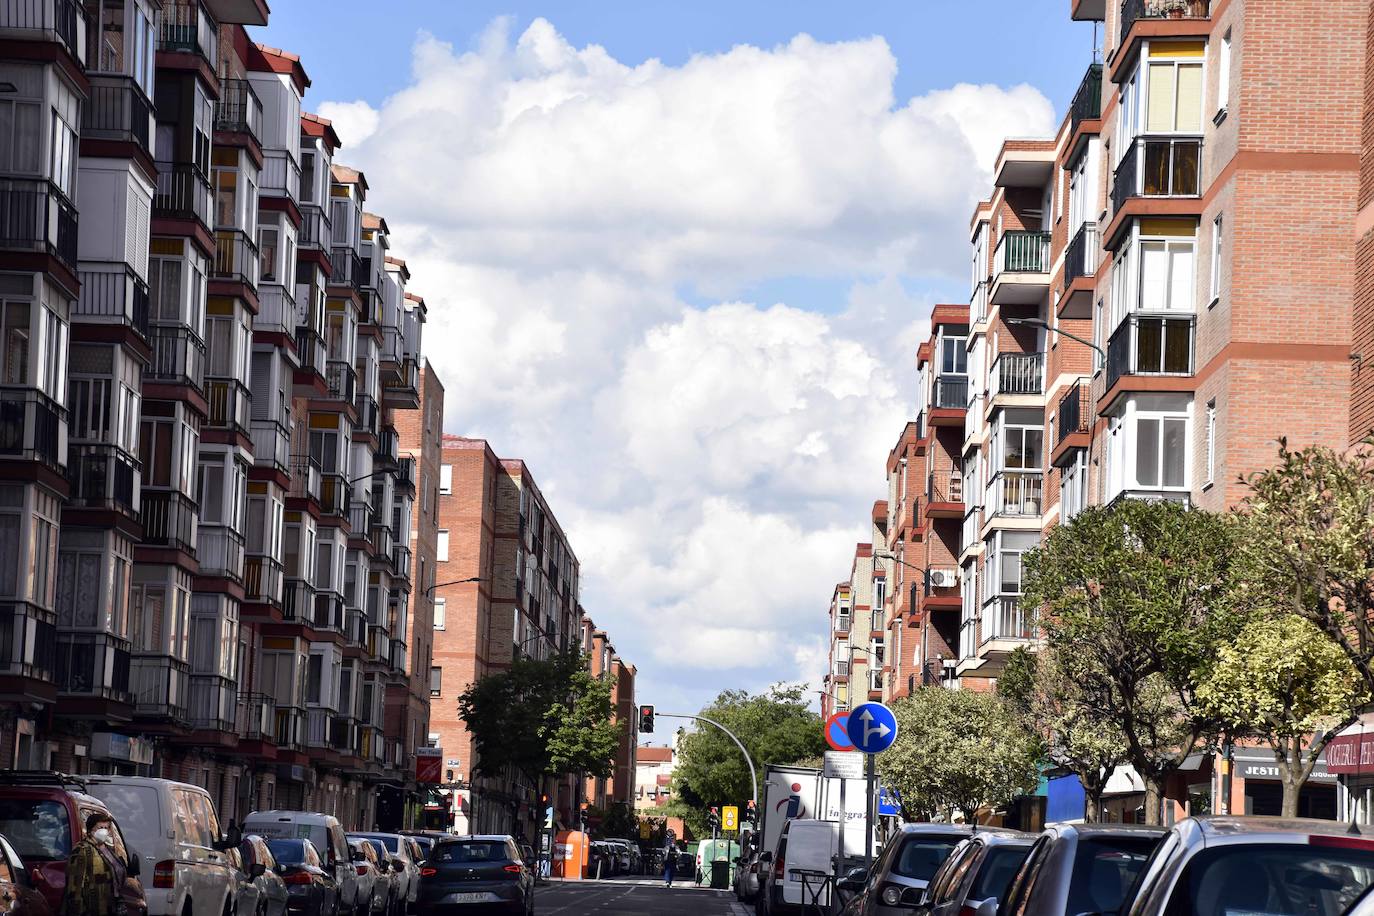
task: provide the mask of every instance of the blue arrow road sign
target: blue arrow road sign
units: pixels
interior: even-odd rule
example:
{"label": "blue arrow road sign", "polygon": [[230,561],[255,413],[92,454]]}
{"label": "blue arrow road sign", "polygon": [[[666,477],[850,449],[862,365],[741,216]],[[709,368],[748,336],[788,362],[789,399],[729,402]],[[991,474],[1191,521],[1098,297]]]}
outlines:
{"label": "blue arrow road sign", "polygon": [[851,710],[847,724],[848,735],[857,750],[867,754],[877,754],[889,748],[894,742],[897,736],[897,724],[892,711],[881,703],[865,703]]}

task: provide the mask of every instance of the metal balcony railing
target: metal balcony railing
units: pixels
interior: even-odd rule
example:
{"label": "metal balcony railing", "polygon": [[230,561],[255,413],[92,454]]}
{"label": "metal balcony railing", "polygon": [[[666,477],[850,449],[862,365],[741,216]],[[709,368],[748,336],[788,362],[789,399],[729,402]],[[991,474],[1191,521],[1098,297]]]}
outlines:
{"label": "metal balcony railing", "polygon": [[145,488],[142,497],[141,514],[145,532],[144,539],[146,543],[175,548],[195,556],[198,537],[198,511],[196,503],[178,491],[168,490],[154,490]]}
{"label": "metal balcony railing", "polygon": [[55,184],[47,180],[12,178],[0,178],[0,250],[34,251],[49,254],[75,271],[77,264],[78,215],[75,208]]}
{"label": "metal balcony railing", "polygon": [[285,578],[282,606],[283,618],[286,622],[313,625],[314,606],[316,591],[310,583],[302,579]]}
{"label": "metal balcony railing", "polygon": [[269,695],[260,693],[240,693],[237,698],[236,709],[237,732],[243,740],[275,742],[276,703],[274,698]]}
{"label": "metal balcony railing", "polygon": [[935,389],[933,406],[938,409],[966,409],[969,402],[969,382],[967,377],[963,375],[947,374],[937,376]]}
{"label": "metal balcony railing", "polygon": [[211,378],[205,381],[205,391],[208,408],[208,423],[210,427],[232,430],[246,435],[250,433],[252,394],[244,384],[236,379]]}
{"label": "metal balcony railing", "polygon": [[1029,640],[1034,637],[1034,615],[1026,613],[1022,606],[1021,595],[997,595],[985,604],[983,610],[983,642],[999,639]]}
{"label": "metal balcony railing", "polygon": [[236,582],[242,582],[245,563],[245,540],[242,532],[231,528],[207,525],[202,525],[199,529],[197,551],[201,574],[207,576],[220,576]]}
{"label": "metal balcony railing", "polygon": [[928,502],[949,503],[963,503],[963,480],[958,470],[951,467],[940,471],[933,471],[928,475],[927,486],[927,498]]}
{"label": "metal balcony railing", "polygon": [[326,515],[341,517],[347,517],[351,490],[345,475],[334,473],[322,475],[320,502],[322,512]]}
{"label": "metal balcony railing", "polygon": [[263,118],[263,105],[248,81],[237,79],[220,79],[220,98],[215,107],[215,130],[220,131],[247,134],[260,141]]}
{"label": "metal balcony railing", "polygon": [[1194,333],[1196,316],[1174,318],[1132,315],[1120,324],[1108,341],[1105,385],[1108,390],[1124,375],[1164,375],[1187,376],[1194,372]]}
{"label": "metal balcony railing", "polygon": [[84,139],[101,140],[136,143],[145,153],[151,153],[151,127],[153,120],[153,106],[137,83],[131,77],[102,74],[90,74],[91,89],[88,101],[83,107],[81,134]]}
{"label": "metal balcony railing", "polygon": [[164,0],[161,12],[159,50],[198,54],[214,69],[217,63],[218,34],[216,26],[202,7],[200,0]]}
{"label": "metal balcony railing", "polygon": [[1043,472],[1037,471],[1004,470],[995,475],[993,482],[993,500],[990,508],[996,515],[1031,517],[1040,515],[1043,507]]}
{"label": "metal balcony railing", "polygon": [[211,276],[216,279],[240,282],[256,289],[259,282],[259,251],[253,240],[243,231],[230,228],[215,229],[216,254],[211,267]]}
{"label": "metal balcony railing", "polygon": [[379,353],[380,361],[390,363],[399,363],[404,357],[404,336],[399,327],[382,324],[382,343]]}
{"label": "metal balcony railing", "polygon": [[408,546],[398,545],[392,548],[392,554],[393,578],[397,580],[409,581],[411,576],[412,552]]}
{"label": "metal balcony railing", "polygon": [[250,436],[253,443],[255,464],[260,467],[271,467],[289,474],[291,469],[290,462],[290,433],[288,429],[276,421],[253,419],[250,423]]}
{"label": "metal balcony railing", "polygon": [[259,287],[259,310],[253,319],[253,330],[257,332],[282,334],[291,337],[296,333],[296,305],[291,289],[275,283],[263,282]]}
{"label": "metal balcony railing", "polygon": [[346,642],[353,646],[361,648],[365,644],[367,631],[365,613],[360,609],[350,608],[346,610],[344,632]]}
{"label": "metal balcony railing", "polygon": [[305,710],[294,706],[278,706],[274,711],[274,729],[275,743],[278,747],[293,750],[301,750],[305,745]]}
{"label": "metal balcony railing", "polygon": [[280,605],[283,600],[284,568],[280,561],[270,556],[252,554],[245,556],[243,581],[246,602]]}
{"label": "metal balcony railing", "polygon": [[115,270],[84,270],[77,272],[81,287],[79,297],[72,307],[71,316],[74,322],[91,323],[122,323],[131,327],[147,340],[149,333],[149,292],[147,284],[135,274],[130,266],[112,265]]}
{"label": "metal balcony railing", "polygon": [[365,392],[359,391],[354,404],[358,415],[358,421],[354,428],[355,432],[363,432],[375,436],[380,432],[380,408],[377,401]]}
{"label": "metal balcony railing", "polygon": [[391,527],[376,520],[370,528],[370,539],[375,555],[385,561],[390,561],[394,544],[394,535]]}
{"label": "metal balcony railing", "polygon": [[291,481],[289,493],[291,497],[307,499],[317,502],[321,500],[323,478],[321,466],[314,458],[303,455],[293,455],[290,459]]}
{"label": "metal balcony railing", "polygon": [[0,603],[0,674],[53,682],[55,675],[57,656],[57,633],[54,614],[23,602]]}
{"label": "metal balcony railing", "polygon": [[264,149],[264,163],[261,173],[260,195],[271,197],[286,197],[293,201],[299,201],[300,181],[300,167],[294,154],[284,150]]}
{"label": "metal balcony railing", "polygon": [[408,648],[404,640],[396,639],[392,639],[388,659],[389,666],[395,671],[404,673],[408,671]]}
{"label": "metal balcony railing", "polygon": [[375,518],[373,507],[364,503],[354,502],[349,508],[348,516],[354,537],[361,538],[366,538]]}
{"label": "metal balcony railing", "polygon": [[1210,15],[1210,0],[1124,0],[1121,7],[1120,41],[1124,44],[1134,23],[1142,19],[1207,19]]}
{"label": "metal balcony railing", "polygon": [[395,467],[399,458],[399,440],[397,432],[389,427],[383,427],[380,431],[378,437],[378,446],[374,453],[374,462],[387,468]]}
{"label": "metal balcony railing", "polygon": [[360,290],[365,286],[364,270],[361,259],[353,249],[348,247],[332,247],[330,251],[331,275],[329,281],[330,286],[351,286]]}
{"label": "metal balcony railing", "polygon": [[0,457],[11,457],[37,461],[56,469],[65,468],[67,461],[67,411],[36,389],[21,387],[0,388]]}
{"label": "metal balcony railing", "polygon": [[68,471],[71,490],[68,504],[74,507],[118,510],[137,518],[141,509],[141,466],[139,461],[126,455],[115,446],[106,444],[77,444],[70,447]]}
{"label": "metal balcony railing", "polygon": [[189,690],[188,719],[193,728],[222,732],[236,732],[237,698],[235,682],[227,678],[212,675],[192,674],[189,679]]}
{"label": "metal balcony railing", "polygon": [[152,361],[145,371],[145,379],[172,384],[188,385],[203,391],[206,345],[198,336],[181,324],[168,325],[153,325],[150,329],[150,341],[153,351]]}
{"label": "metal balcony railing", "polygon": [[303,249],[323,249],[327,247],[331,236],[331,223],[327,211],[317,205],[307,204],[302,204],[300,208],[302,216],[302,224],[298,240],[298,246]]}
{"label": "metal balcony railing", "polygon": [[837,660],[834,664],[836,676],[845,677],[849,676],[849,664],[848,660]]}
{"label": "metal balcony railing", "polygon": [[187,163],[157,162],[158,173],[154,198],[154,210],[158,215],[179,219],[194,219],[209,229],[212,224],[212,191],[207,179],[195,165]]}
{"label": "metal balcony railing", "polygon": [[186,662],[164,655],[135,655],[131,661],[131,690],[134,695],[136,715],[151,718],[165,718],[183,722],[187,720],[189,712],[189,667]]}
{"label": "metal balcony railing", "polygon": [[343,597],[337,593],[326,591],[317,591],[314,598],[311,620],[311,627],[317,631],[325,631],[343,634],[345,630],[345,607]]}
{"label": "metal balcony railing", "polygon": [[131,704],[130,681],[131,658],[128,641],[103,633],[60,632],[57,637],[56,674],[54,679],[61,694],[72,696],[100,698]]}
{"label": "metal balcony railing", "polygon": [[1156,137],[1142,136],[1135,139],[1127,149],[1115,171],[1112,190],[1113,212],[1119,212],[1127,200],[1134,197],[1197,197],[1200,192],[1200,161],[1201,139],[1196,137]]}
{"label": "metal balcony railing", "polygon": [[415,486],[415,474],[416,466],[414,457],[401,457],[399,461],[396,476],[396,488],[404,488],[413,491]]}
{"label": "metal balcony railing", "polygon": [[325,379],[329,394],[332,398],[350,403],[355,402],[357,377],[354,368],[345,361],[329,360],[325,367]]}
{"label": "metal balcony railing", "polygon": [[1071,126],[1070,134],[1076,132],[1082,121],[1099,119],[1101,115],[1103,64],[1095,63],[1090,65],[1080,85],[1070,106]]}
{"label": "metal balcony railing", "polygon": [[309,327],[299,326],[295,330],[296,347],[301,370],[323,376],[327,363],[327,354],[325,342],[316,331]]}
{"label": "metal balcony railing", "polygon": [[1079,380],[1069,387],[1060,399],[1057,412],[1058,425],[1057,430],[1057,443],[1063,443],[1070,435],[1088,432],[1091,417],[1090,384],[1083,380]]}
{"label": "metal balcony railing", "polygon": [[1095,275],[1096,267],[1101,254],[1097,224],[1093,222],[1084,222],[1066,248],[1064,266],[1064,282],[1066,286],[1081,277],[1091,277]]}
{"label": "metal balcony railing", "polygon": [[1041,231],[1012,230],[1004,232],[999,240],[995,253],[995,265],[998,273],[1010,272],[1019,273],[1048,273],[1050,257],[1050,233]]}
{"label": "metal balcony railing", "polygon": [[995,388],[992,394],[1037,395],[1043,392],[1044,353],[1032,353],[1024,354],[1004,353],[999,355],[993,366],[992,378]]}
{"label": "metal balcony railing", "polygon": [[86,13],[78,0],[4,0],[0,5],[0,35],[31,40],[56,40],[65,45],[70,54],[85,65],[87,40],[89,25]]}

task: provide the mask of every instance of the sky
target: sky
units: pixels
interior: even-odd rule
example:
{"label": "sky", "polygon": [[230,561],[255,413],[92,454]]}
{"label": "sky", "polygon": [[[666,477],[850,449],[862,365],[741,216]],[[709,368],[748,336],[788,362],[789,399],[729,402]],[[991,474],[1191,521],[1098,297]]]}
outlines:
{"label": "sky", "polygon": [[446,386],[445,431],[488,439],[498,456],[525,458],[581,561],[583,606],[638,672],[637,699],[663,711],[695,712],[728,687],[759,691],[781,680],[818,688],[825,668],[827,608],[834,584],[847,578],[855,544],[869,539],[870,505],[885,495],[884,460],[915,408],[915,354],[934,302],[968,300],[968,222],[1004,136],[1050,136],[1092,58],[1093,24],[1069,21],[1067,0],[910,0],[845,4],[809,0],[488,2],[484,0],[279,0],[256,40],[299,53],[313,82],[304,107],[332,119],[345,145],[335,160],[366,171],[369,210],[383,215],[429,311],[423,350]]}

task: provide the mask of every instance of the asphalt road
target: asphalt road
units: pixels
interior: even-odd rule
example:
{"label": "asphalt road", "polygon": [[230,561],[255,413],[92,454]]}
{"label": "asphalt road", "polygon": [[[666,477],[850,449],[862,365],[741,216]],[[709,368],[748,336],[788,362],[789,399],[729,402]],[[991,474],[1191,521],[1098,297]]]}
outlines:
{"label": "asphalt road", "polygon": [[617,916],[739,916],[752,916],[753,910],[738,903],[732,892],[696,888],[687,883],[679,883],[670,889],[664,886],[661,880],[645,878],[560,883],[556,882],[538,887],[535,896],[535,911],[538,916],[599,916],[613,914]]}

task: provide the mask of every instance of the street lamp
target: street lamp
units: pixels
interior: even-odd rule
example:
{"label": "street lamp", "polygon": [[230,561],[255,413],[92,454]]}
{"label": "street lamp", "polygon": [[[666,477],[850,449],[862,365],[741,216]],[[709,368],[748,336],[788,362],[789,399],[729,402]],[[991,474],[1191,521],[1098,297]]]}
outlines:
{"label": "street lamp", "polygon": [[435,583],[426,588],[423,593],[426,598],[431,597],[433,592],[438,588],[452,585],[483,582],[488,581],[483,577],[472,577],[463,579],[447,581],[442,583]]}
{"label": "street lamp", "polygon": [[1101,347],[1090,341],[1050,324],[1042,319],[1034,318],[1023,318],[1009,317],[1003,320],[1008,324],[1038,327],[1053,332],[1090,347],[1101,357],[1104,367],[1107,361],[1107,354]]}

